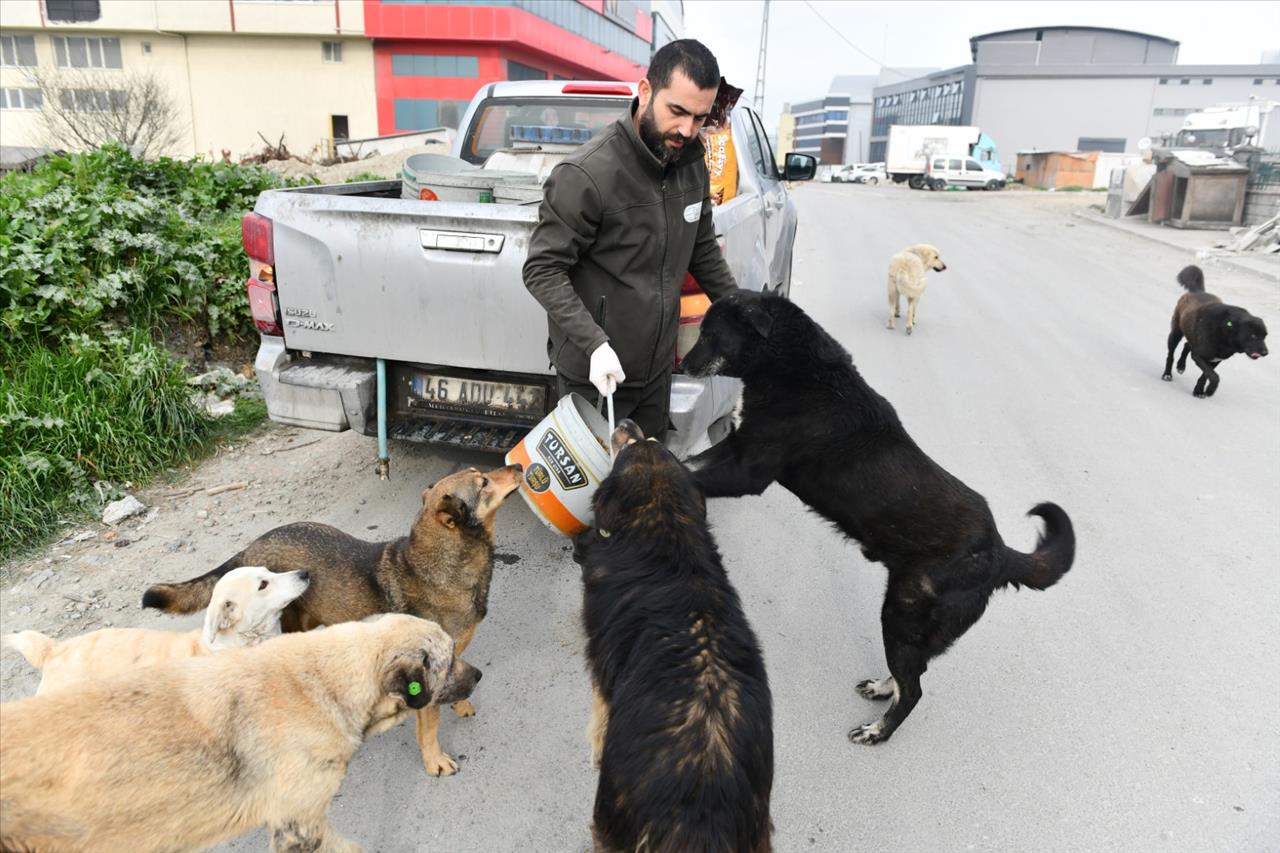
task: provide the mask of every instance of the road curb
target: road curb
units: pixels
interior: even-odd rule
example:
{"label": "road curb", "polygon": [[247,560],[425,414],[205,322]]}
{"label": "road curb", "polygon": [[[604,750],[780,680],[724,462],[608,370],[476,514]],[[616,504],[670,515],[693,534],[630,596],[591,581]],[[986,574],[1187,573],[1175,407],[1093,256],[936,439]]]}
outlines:
{"label": "road curb", "polygon": [[1264,261],[1259,265],[1260,259],[1241,258],[1230,255],[1211,253],[1205,257],[1200,256],[1204,250],[1185,246],[1167,238],[1158,232],[1132,227],[1126,223],[1083,210],[1077,210],[1072,213],[1072,217],[1104,227],[1182,251],[1201,261],[1211,261],[1233,270],[1257,276],[1273,283],[1280,283],[1280,265],[1275,269],[1268,269]]}

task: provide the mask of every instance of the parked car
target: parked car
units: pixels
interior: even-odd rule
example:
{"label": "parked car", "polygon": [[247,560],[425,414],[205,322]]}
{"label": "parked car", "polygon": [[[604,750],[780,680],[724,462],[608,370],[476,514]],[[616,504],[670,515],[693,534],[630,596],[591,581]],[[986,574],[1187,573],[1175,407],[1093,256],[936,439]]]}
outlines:
{"label": "parked car", "polygon": [[830,174],[829,181],[833,183],[839,183],[852,182],[852,175],[857,166],[853,165],[833,166]]}
{"label": "parked car", "polygon": [[858,165],[852,174],[851,181],[855,183],[874,185],[886,180],[887,176],[884,163],[870,163]]}
{"label": "parked car", "polygon": [[[537,192],[523,204],[404,199],[400,180],[272,190],[262,193],[242,227],[251,275],[247,283],[253,320],[262,337],[255,366],[271,420],[303,427],[379,434],[381,473],[386,474],[385,436],[505,453],[556,405],[556,385],[548,357],[546,314],[523,286],[522,270],[538,213]],[[812,179],[816,159],[790,152],[779,170],[762,119],[744,97],[730,115],[738,172],[737,195],[713,210],[719,245],[741,288],[788,293],[798,216],[785,182]],[[570,143],[533,147],[534,172],[547,166],[546,157],[563,156],[624,114],[636,92],[633,83],[550,81],[495,82],[480,89],[463,116],[453,154],[478,167],[502,150],[507,162],[531,133],[556,134]],[[700,451],[726,435],[741,388],[736,378],[687,376],[677,372],[672,384],[670,447],[680,455]],[[691,276],[686,275],[675,363],[695,342],[707,299]]]}
{"label": "parked car", "polygon": [[1008,177],[1001,172],[985,169],[972,157],[953,157],[931,157],[925,177],[927,187],[933,190],[942,190],[949,186],[960,186],[985,190],[993,190],[1004,189]]}

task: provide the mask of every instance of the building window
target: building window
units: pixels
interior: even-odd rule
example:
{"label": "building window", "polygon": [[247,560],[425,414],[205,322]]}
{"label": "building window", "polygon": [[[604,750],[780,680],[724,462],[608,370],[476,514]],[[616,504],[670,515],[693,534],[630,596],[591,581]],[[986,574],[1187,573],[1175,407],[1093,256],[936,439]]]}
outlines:
{"label": "building window", "polygon": [[43,106],[42,92],[38,89],[27,88],[5,88],[0,91],[0,109],[13,110],[40,110]]}
{"label": "building window", "polygon": [[141,50],[144,55],[152,55],[152,43],[148,41],[142,41],[141,44]]}
{"label": "building window", "polygon": [[34,36],[26,35],[2,35],[0,39],[0,65],[7,67],[31,67],[37,65],[34,40]]}
{"label": "building window", "polygon": [[1263,83],[1263,78],[1257,78],[1253,79],[1253,85],[1262,85]]}
{"label": "building window", "polygon": [[89,22],[96,21],[100,18],[100,3],[96,0],[44,0],[45,6],[45,16],[50,22],[67,23]]}
{"label": "building window", "polygon": [[1180,81],[1180,85],[1189,85],[1191,81],[1190,82],[1190,78],[1182,78]]}
{"label": "building window", "polygon": [[394,102],[394,119],[396,131],[407,131],[429,129],[443,127],[457,128],[469,102],[465,100],[448,100],[397,98]]}
{"label": "building window", "polygon": [[1158,82],[1160,86],[1161,85],[1167,85],[1169,81],[1169,78],[1159,78]]}
{"label": "building window", "polygon": [[107,68],[118,69],[122,68],[120,42],[119,38],[74,37],[56,37],[52,38],[57,66],[65,68]]}
{"label": "building window", "polygon": [[342,63],[342,42],[331,42],[327,41],[322,43],[322,61],[325,63]]}
{"label": "building window", "polygon": [[543,80],[547,79],[547,72],[537,68],[514,61],[507,60],[507,79],[515,81],[518,80]]}
{"label": "building window", "polygon": [[1094,151],[1112,153],[1124,153],[1126,140],[1122,138],[1096,138],[1082,137],[1078,139],[1077,151]]}
{"label": "building window", "polygon": [[118,90],[71,89],[63,89],[59,93],[63,108],[75,112],[123,112],[127,107],[128,99],[126,91]]}
{"label": "building window", "polygon": [[333,139],[337,141],[350,139],[349,128],[349,120],[347,115],[331,115],[331,129]]}
{"label": "building window", "polygon": [[478,57],[411,54],[392,54],[392,72],[394,76],[451,77],[478,77]]}
{"label": "building window", "polygon": [[1205,78],[1201,81],[1203,85],[1210,85],[1214,82],[1212,78]]}

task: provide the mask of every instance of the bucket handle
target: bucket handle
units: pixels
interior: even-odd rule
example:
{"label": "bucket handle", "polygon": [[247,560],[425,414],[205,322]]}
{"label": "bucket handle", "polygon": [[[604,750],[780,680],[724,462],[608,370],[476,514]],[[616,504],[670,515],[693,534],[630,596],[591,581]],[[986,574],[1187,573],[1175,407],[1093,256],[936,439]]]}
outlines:
{"label": "bucket handle", "polygon": [[604,414],[603,409],[607,406],[609,451],[611,467],[615,460],[616,456],[612,440],[612,435],[616,427],[615,422],[613,393],[597,397],[597,413]]}

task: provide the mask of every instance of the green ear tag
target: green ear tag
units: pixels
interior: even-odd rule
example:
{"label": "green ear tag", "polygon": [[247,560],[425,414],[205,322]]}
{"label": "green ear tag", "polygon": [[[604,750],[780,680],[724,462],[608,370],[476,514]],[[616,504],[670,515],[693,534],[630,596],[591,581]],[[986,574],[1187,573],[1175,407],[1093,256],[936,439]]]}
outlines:
{"label": "green ear tag", "polygon": [[408,686],[408,692],[410,696],[418,696],[422,691],[422,684],[416,681],[411,681]]}
{"label": "green ear tag", "polygon": [[1233,322],[1229,320],[1228,320],[1226,324],[1227,327],[1229,328],[1233,326]]}

